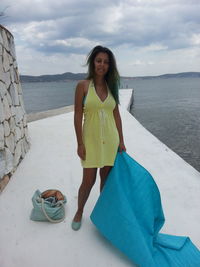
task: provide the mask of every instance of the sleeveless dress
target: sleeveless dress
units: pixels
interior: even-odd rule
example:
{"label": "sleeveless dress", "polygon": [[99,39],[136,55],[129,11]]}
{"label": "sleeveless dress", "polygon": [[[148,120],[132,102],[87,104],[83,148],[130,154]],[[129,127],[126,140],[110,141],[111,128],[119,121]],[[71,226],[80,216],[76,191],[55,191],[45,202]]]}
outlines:
{"label": "sleeveless dress", "polygon": [[95,89],[94,82],[91,80],[89,84],[88,92],[86,96],[84,105],[83,110],[84,114],[83,131],[83,142],[85,146],[86,150],[86,159],[81,161],[83,168],[101,168],[105,166],[113,166],[117,152],[119,144],[119,136],[114,117],[113,113],[116,103],[107,85],[107,89],[108,93],[106,99],[102,102],[97,94]]}

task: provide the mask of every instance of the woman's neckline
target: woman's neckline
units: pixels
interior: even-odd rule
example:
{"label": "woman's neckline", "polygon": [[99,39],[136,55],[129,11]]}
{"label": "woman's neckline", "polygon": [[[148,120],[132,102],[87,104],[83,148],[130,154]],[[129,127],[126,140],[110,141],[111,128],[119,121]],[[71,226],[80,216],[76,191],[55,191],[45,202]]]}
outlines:
{"label": "woman's neckline", "polygon": [[95,93],[100,101],[103,103],[106,101],[109,95],[109,91],[108,88],[107,83],[105,80],[107,91],[107,95],[105,99],[103,100],[101,99],[97,93],[94,82],[95,81],[91,80],[93,88],[94,88]]}

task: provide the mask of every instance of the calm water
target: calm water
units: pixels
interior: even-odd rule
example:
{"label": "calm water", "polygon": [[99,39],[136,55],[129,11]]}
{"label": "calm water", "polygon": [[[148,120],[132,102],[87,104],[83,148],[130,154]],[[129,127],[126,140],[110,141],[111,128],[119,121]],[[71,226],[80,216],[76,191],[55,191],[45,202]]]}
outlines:
{"label": "calm water", "polygon": [[[169,78],[171,79],[127,80],[122,80],[122,88],[134,88],[134,101],[131,112],[144,126],[164,143],[178,154],[194,167],[200,171],[200,78]],[[61,107],[73,104],[74,92],[77,81],[71,82],[33,83],[22,83],[25,107],[27,113],[42,111]]]}
{"label": "calm water", "polygon": [[72,81],[68,82],[48,82],[26,83],[22,83],[23,92],[25,109],[27,113],[31,113],[48,110],[63,107],[68,105],[72,105],[73,103],[75,87],[77,83],[76,81]]}
{"label": "calm water", "polygon": [[128,82],[128,86],[134,88],[134,103],[131,112],[144,126],[164,143],[183,158],[190,164],[198,170],[200,171],[200,78],[180,78],[182,79],[170,78],[172,79],[137,80]]}

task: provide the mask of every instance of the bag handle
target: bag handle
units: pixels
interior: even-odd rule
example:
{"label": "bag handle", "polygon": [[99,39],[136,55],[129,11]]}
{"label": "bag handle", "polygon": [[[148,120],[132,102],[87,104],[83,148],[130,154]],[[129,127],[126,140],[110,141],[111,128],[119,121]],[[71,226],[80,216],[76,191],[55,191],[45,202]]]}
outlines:
{"label": "bag handle", "polygon": [[65,207],[63,202],[62,201],[56,202],[59,203],[62,205],[63,211],[64,215],[63,213],[63,218],[56,220],[53,219],[49,217],[45,209],[44,204],[44,200],[45,199],[41,198],[41,207],[44,214],[47,219],[48,221],[49,219],[49,222],[53,223],[57,223],[62,222],[65,218]]}

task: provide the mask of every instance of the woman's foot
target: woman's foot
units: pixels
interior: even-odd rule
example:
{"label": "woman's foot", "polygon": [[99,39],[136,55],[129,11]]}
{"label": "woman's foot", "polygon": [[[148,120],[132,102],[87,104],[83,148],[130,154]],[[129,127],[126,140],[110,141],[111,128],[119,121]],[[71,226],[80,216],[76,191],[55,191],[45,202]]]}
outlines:
{"label": "woman's foot", "polygon": [[71,226],[74,231],[76,231],[80,229],[81,225],[81,221],[79,222],[72,221]]}
{"label": "woman's foot", "polygon": [[82,214],[83,213],[77,212],[74,217],[71,225],[72,229],[76,231],[80,229],[81,226]]}

